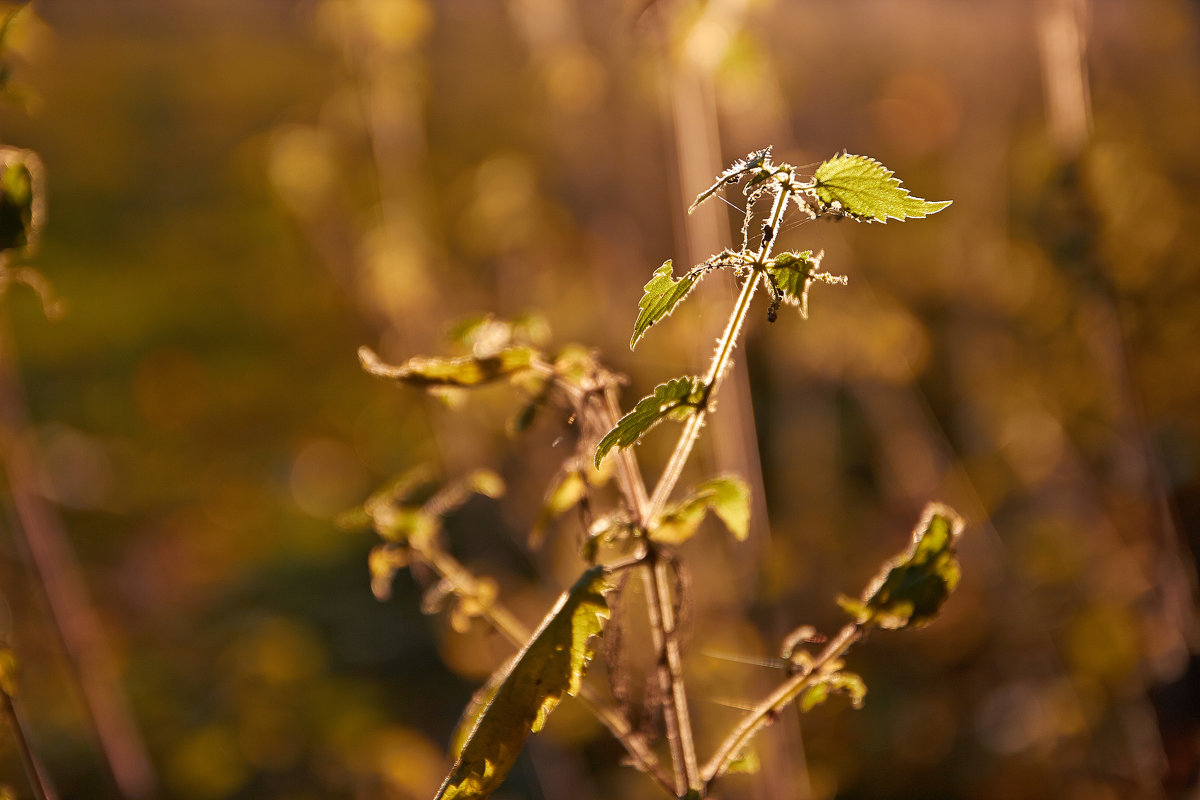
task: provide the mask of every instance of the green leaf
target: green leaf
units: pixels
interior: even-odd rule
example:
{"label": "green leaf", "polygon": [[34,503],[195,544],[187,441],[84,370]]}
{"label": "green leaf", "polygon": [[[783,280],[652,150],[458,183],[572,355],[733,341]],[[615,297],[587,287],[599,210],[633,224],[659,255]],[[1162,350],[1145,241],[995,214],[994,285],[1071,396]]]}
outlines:
{"label": "green leaf", "polygon": [[418,357],[411,359],[401,366],[388,365],[367,347],[360,347],[358,355],[363,368],[371,374],[411,385],[427,388],[444,387],[473,387],[507,377],[531,368],[537,356],[537,351],[529,347],[517,346],[503,349],[492,355],[481,357],[431,358]]}
{"label": "green leaf", "polygon": [[692,537],[709,509],[716,513],[738,540],[743,541],[747,538],[750,512],[750,489],[743,480],[735,476],[722,476],[702,483],[693,490],[691,494],[679,503],[664,511],[653,524],[649,534],[651,539],[668,544],[681,544]]}
{"label": "green leaf", "polygon": [[40,224],[40,202],[38,180],[41,171],[40,162],[34,153],[16,148],[0,147],[0,251],[24,248],[35,242]]}
{"label": "green leaf", "polygon": [[604,569],[597,567],[586,571],[570,590],[562,596],[521,653],[505,667],[505,673],[494,694],[480,712],[451,772],[439,791],[436,800],[481,800],[488,797],[504,780],[528,735],[539,731],[564,694],[575,695],[580,688],[584,672],[594,653],[590,640],[601,633],[610,613],[604,594],[608,587]]}
{"label": "green leaf", "polygon": [[768,288],[772,297],[772,304],[768,311],[768,320],[774,322],[776,309],[782,304],[797,306],[802,318],[807,319],[808,293],[809,288],[814,281],[829,283],[845,284],[848,280],[843,276],[836,276],[818,270],[824,253],[813,255],[812,251],[781,253],[768,261],[765,270],[768,276]]}
{"label": "green leaf", "polygon": [[805,689],[799,699],[800,710],[805,713],[826,700],[832,692],[843,693],[848,696],[853,707],[857,709],[861,708],[866,695],[867,687],[861,676],[854,673],[843,671],[838,671],[820,677],[817,681]]}
{"label": "green leaf", "polygon": [[559,474],[545,497],[541,510],[530,532],[530,544],[535,547],[541,545],[546,529],[552,521],[577,505],[587,495],[588,481],[581,468],[565,470]]}
{"label": "green leaf", "polygon": [[961,573],[955,550],[964,523],[956,512],[944,505],[932,503],[926,507],[921,521],[914,531],[912,543],[908,550],[886,563],[877,576],[864,591],[860,600],[839,597],[839,605],[862,625],[872,625],[887,629],[899,629],[922,626],[932,621],[958,583]]}
{"label": "green leaf", "polygon": [[686,376],[673,379],[656,387],[653,393],[638,402],[633,410],[620,419],[615,426],[599,442],[594,462],[598,467],[613,446],[625,448],[637,443],[644,434],[666,416],[681,418],[701,404],[703,398],[704,384],[699,378]]}
{"label": "green leaf", "polygon": [[839,211],[864,220],[885,222],[889,219],[921,218],[950,206],[951,201],[928,201],[910,194],[901,184],[892,171],[870,157],[847,154],[843,153],[821,164],[814,174],[814,189],[823,211]]}
{"label": "green leaf", "polygon": [[649,328],[673,312],[674,308],[686,297],[700,277],[696,269],[677,279],[673,277],[672,260],[667,260],[644,286],[644,295],[638,304],[639,310],[630,344],[631,351]]}
{"label": "green leaf", "polygon": [[769,146],[761,150],[750,153],[743,159],[739,159],[717,177],[715,183],[707,189],[699,194],[687,211],[690,215],[698,206],[726,185],[740,181],[748,173],[760,173],[752,175],[751,183],[760,182],[769,172],[772,147]]}
{"label": "green leaf", "polygon": [[759,772],[761,768],[761,763],[756,750],[752,746],[748,745],[737,754],[730,760],[723,771],[723,774],[755,774]]}

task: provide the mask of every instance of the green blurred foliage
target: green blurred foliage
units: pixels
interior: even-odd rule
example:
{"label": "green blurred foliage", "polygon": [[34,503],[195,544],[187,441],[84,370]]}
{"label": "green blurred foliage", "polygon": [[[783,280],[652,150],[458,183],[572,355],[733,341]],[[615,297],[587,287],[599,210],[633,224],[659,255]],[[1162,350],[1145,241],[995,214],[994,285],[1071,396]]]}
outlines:
{"label": "green blurred foliage", "polygon": [[[749,369],[771,528],[754,546],[699,535],[683,549],[700,603],[691,613],[689,675],[705,750],[736,717],[726,704],[758,698],[779,676],[704,653],[770,654],[796,624],[838,625],[834,596],[857,589],[902,544],[925,501],[941,498],[968,517],[958,592],[928,630],[873,638],[848,663],[870,687],[861,712],[832,699],[804,717],[785,715],[758,749],[760,773],[729,777],[723,792],[821,798],[1123,798],[1166,782],[1181,792],[1196,764],[1197,707],[1170,699],[1161,742],[1148,698],[1183,675],[1194,625],[1191,552],[1200,546],[1200,228],[1189,223],[1200,211],[1200,25],[1192,2],[1092,3],[1088,54],[1092,131],[1077,158],[1056,149],[1044,107],[1035,3],[815,3],[322,0],[299,2],[45,0],[6,34],[0,142],[39,153],[48,187],[47,219],[33,264],[51,280],[70,312],[50,324],[36,299],[16,289],[4,295],[42,464],[42,492],[61,507],[164,789],[171,798],[431,798],[448,766],[444,747],[473,688],[511,652],[478,624],[456,632],[445,615],[421,616],[424,574],[399,577],[388,603],[372,598],[367,562],[374,534],[339,530],[331,520],[390,476],[429,461],[451,476],[490,466],[510,485],[505,501],[473,500],[445,523],[455,556],[497,582],[507,603],[532,625],[578,571],[574,514],[551,522],[541,551],[523,546],[562,456],[562,421],[542,414],[517,444],[504,431],[520,404],[497,388],[454,410],[364,376],[354,353],[366,343],[391,362],[444,350],[442,334],[464,313],[542,311],[557,341],[593,344],[633,381],[627,402],[702,363],[724,311],[696,303],[629,354],[628,336],[646,280],[667,257],[682,265],[683,210],[702,185],[679,186],[677,157],[705,131],[673,132],[678,75],[706,75],[724,163],[767,144],[793,164],[817,163],[843,149],[877,156],[921,196],[954,199],[951,209],[914,226],[802,225],[783,231],[780,247],[818,250],[849,285],[814,295],[807,318],[756,319],[742,357]],[[37,746],[63,797],[114,797],[63,654],[13,536],[0,536],[0,625],[19,655],[22,696]],[[564,702],[496,797],[653,796],[596,725]],[[0,783],[25,791],[8,737],[0,738]],[[718,472],[720,453],[709,447],[686,485]],[[650,436],[638,453],[649,466],[670,443]],[[748,563],[749,585],[731,585],[732,565]]]}

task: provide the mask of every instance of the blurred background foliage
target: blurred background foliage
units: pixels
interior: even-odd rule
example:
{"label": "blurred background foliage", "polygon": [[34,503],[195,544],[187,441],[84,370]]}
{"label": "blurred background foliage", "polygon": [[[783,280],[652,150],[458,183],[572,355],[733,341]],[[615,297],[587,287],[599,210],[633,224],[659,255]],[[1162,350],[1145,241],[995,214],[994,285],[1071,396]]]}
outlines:
{"label": "blurred background foliage", "polygon": [[[692,476],[733,468],[760,486],[754,533],[746,546],[703,535],[684,554],[697,597],[688,614],[689,672],[704,751],[735,718],[727,703],[756,699],[779,675],[722,655],[772,656],[782,634],[799,624],[839,625],[834,595],[854,592],[902,544],[926,499],[944,499],[969,517],[962,584],[939,623],[919,633],[874,637],[850,658],[870,687],[862,712],[833,701],[804,718],[786,714],[761,742],[762,773],[728,778],[722,796],[821,798],[1114,798],[1194,796],[1200,737],[1193,555],[1200,539],[1200,207],[1200,11],[1185,0],[810,1],[458,0],[42,0],[5,30],[0,142],[40,153],[48,187],[47,223],[32,264],[52,283],[65,314],[49,322],[36,295],[16,285],[4,294],[7,405],[23,390],[27,416],[5,414],[7,495],[20,496],[16,469],[62,521],[97,635],[132,725],[119,737],[134,765],[124,793],[177,798],[428,798],[445,773],[447,738],[472,689],[508,652],[496,636],[420,613],[423,574],[402,574],[388,603],[373,600],[365,561],[374,535],[340,531],[331,520],[393,474],[428,461],[449,476],[491,466],[510,483],[504,501],[474,500],[447,522],[452,547],[532,626],[577,571],[575,520],[566,517],[536,553],[524,543],[563,452],[563,421],[548,415],[518,442],[503,433],[517,402],[503,390],[484,392],[456,410],[363,376],[354,349],[367,343],[392,360],[445,349],[444,332],[463,314],[541,312],[556,341],[594,345],[633,382],[628,401],[666,377],[700,369],[731,294],[719,280],[630,354],[626,346],[642,285],[661,261],[697,262],[729,241],[733,211],[714,205],[688,219],[681,211],[729,160],[770,143],[788,162],[813,165],[843,149],[880,158],[921,197],[956,201],[946,213],[910,225],[804,224],[785,230],[782,247],[826,249],[825,268],[850,275],[849,287],[815,287],[808,319],[755,320]],[[10,503],[0,547],[0,633],[19,659],[20,700],[33,743],[61,797],[120,797],[84,693],[27,552],[20,511]],[[564,703],[500,792],[505,797],[655,797],[588,716]],[[8,729],[0,740],[0,783],[29,796]],[[670,443],[657,433],[638,452],[651,477]]]}

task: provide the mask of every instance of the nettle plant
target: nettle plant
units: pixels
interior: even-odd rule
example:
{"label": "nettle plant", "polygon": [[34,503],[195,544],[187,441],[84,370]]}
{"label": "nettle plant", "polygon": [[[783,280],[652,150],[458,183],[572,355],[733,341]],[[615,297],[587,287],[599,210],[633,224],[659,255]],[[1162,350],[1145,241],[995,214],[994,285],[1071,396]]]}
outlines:
{"label": "nettle plant", "polygon": [[[485,470],[438,488],[426,470],[415,470],[374,495],[354,515],[385,540],[369,557],[374,592],[386,598],[396,571],[418,562],[440,577],[425,600],[429,611],[449,606],[453,626],[461,630],[482,619],[519,650],[478,692],[466,710],[452,744],[455,763],[436,798],[486,798],[501,784],[529,734],[540,730],[565,693],[576,698],[624,745],[630,763],[674,798],[703,798],[723,774],[753,766],[752,739],[792,702],[805,712],[837,691],[859,706],[867,690],[861,677],[845,669],[844,655],[872,629],[904,629],[928,624],[937,614],[961,576],[954,549],[964,523],[951,508],[931,502],[916,526],[909,549],[887,562],[857,599],[838,598],[850,621],[828,639],[806,624],[797,628],[780,644],[787,675],[775,690],[750,707],[703,762],[696,750],[677,627],[682,596],[677,551],[712,511],[739,541],[748,535],[750,500],[747,484],[737,476],[721,474],[674,498],[680,476],[716,400],[754,296],[761,287],[768,297],[767,319],[774,320],[781,304],[795,305],[806,316],[809,288],[815,283],[844,283],[846,279],[821,270],[821,253],[772,251],[787,213],[875,222],[925,217],[950,205],[913,197],[885,167],[869,157],[841,154],[821,164],[807,180],[792,164],[773,162],[769,147],[734,163],[698,196],[692,208],[734,184],[742,184],[745,199],[741,249],[726,249],[676,278],[669,260],[652,274],[638,307],[630,348],[679,306],[702,278],[719,270],[732,270],[742,284],[706,373],[668,379],[621,416],[617,393],[625,379],[605,367],[590,349],[571,345],[550,356],[537,347],[529,325],[486,319],[460,329],[458,338],[471,352],[456,358],[414,358],[397,367],[386,364],[367,348],[360,349],[360,361],[370,374],[438,392],[507,381],[530,397],[514,428],[526,427],[535,410],[546,405],[562,406],[577,433],[574,449],[548,490],[539,525],[576,507],[585,526],[579,553],[589,565],[531,634],[499,601],[496,582],[473,574],[448,553],[440,520],[474,493],[496,497],[504,490],[499,476]],[[653,655],[652,667],[666,747],[663,759],[648,733],[633,727],[626,710],[585,682],[583,676],[616,605],[625,595],[614,589],[628,578],[642,581]],[[631,447],[664,419],[683,423],[678,441],[656,484],[648,489]]]}

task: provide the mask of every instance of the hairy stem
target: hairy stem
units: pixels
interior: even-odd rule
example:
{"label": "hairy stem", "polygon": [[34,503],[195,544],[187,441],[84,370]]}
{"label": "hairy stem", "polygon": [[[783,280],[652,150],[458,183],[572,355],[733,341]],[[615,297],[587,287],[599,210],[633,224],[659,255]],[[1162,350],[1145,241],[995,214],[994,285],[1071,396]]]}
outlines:
{"label": "hairy stem", "polygon": [[722,742],[714,755],[702,769],[705,789],[724,772],[730,762],[762,728],[773,722],[777,715],[817,678],[827,664],[840,657],[854,644],[862,638],[863,629],[855,623],[849,623],[829,642],[817,657],[800,672],[790,678],[755,706]]}
{"label": "hairy stem", "polygon": [[[675,623],[675,615],[666,564],[652,545],[648,551],[649,560],[642,573],[647,599],[648,615],[652,644],[658,654],[657,675],[664,695],[663,714],[679,796],[683,796],[685,790],[703,796],[704,783],[695,754],[695,743],[682,670],[682,661]],[[759,270],[768,258],[788,201],[788,193],[782,188],[791,175],[783,175],[768,219],[764,226],[762,242],[755,258],[755,270],[746,278],[704,380],[704,401],[687,422],[648,503],[635,504],[642,529],[648,531],[652,522],[662,511],[679,478],[703,427],[709,408],[716,395],[729,364],[759,281]],[[746,212],[749,217],[753,210],[748,206]]]}
{"label": "hairy stem", "polygon": [[[770,256],[775,237],[788,202],[789,193],[783,188],[791,177],[785,172],[775,178],[781,183],[764,228],[763,239],[754,261],[755,270],[746,278],[704,380],[704,403],[688,420],[651,497],[646,515],[642,519],[643,525],[648,525],[663,509],[681,474],[702,429],[707,413],[719,390],[721,381],[727,369],[760,278],[758,271]],[[748,206],[746,214],[752,213]]]}

